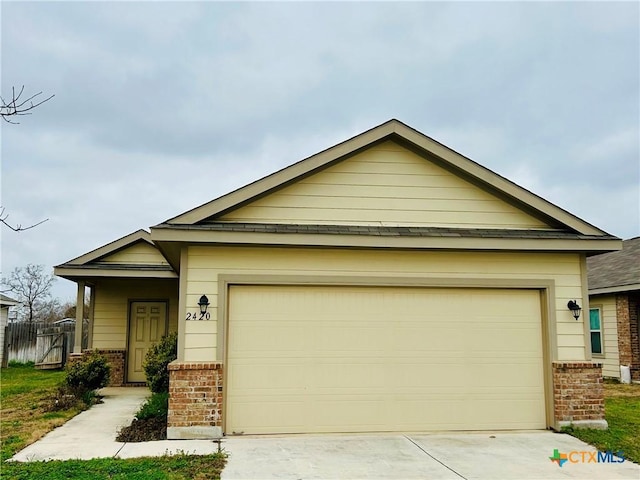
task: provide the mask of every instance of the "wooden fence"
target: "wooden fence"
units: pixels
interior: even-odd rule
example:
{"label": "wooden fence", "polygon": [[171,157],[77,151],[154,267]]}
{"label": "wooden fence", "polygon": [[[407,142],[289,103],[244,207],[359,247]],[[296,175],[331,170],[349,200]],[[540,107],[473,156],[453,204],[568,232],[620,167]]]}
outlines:
{"label": "wooden fence", "polygon": [[[69,323],[54,325],[47,323],[17,323],[7,324],[4,337],[4,343],[3,368],[11,361],[23,363],[30,362],[41,365],[41,368],[59,368],[63,367],[70,353],[72,353],[75,339],[75,323]],[[87,322],[85,322],[83,330],[82,349],[87,348],[88,340],[88,333]]]}

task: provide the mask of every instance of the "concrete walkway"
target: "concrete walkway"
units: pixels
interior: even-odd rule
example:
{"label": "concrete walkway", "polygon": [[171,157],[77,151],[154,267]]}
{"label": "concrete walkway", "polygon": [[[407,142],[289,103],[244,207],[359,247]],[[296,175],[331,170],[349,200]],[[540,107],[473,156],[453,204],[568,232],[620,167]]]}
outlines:
{"label": "concrete walkway", "polygon": [[99,393],[104,396],[103,402],[76,416],[60,427],[50,432],[43,438],[14,455],[11,460],[23,462],[27,461],[107,458],[129,458],[147,456],[158,456],[180,452],[204,454],[217,451],[217,444],[210,441],[163,441],[132,443],[116,442],[115,437],[121,428],[130,424],[140,406],[150,394],[149,389],[132,387],[112,388],[103,388]]}
{"label": "concrete walkway", "polygon": [[[570,436],[546,431],[429,434],[287,435],[228,437],[222,440],[222,448],[229,454],[228,463],[222,474],[223,480],[258,479],[416,479],[420,478],[477,480],[488,479],[640,479],[640,466],[627,461],[621,463],[597,462],[594,448]],[[17,461],[84,459],[112,457],[127,458],[181,453],[192,454],[209,454],[218,451],[218,442],[203,440],[171,440],[136,443],[115,442],[116,432],[128,423],[150,392],[145,388],[106,388],[101,391],[105,401],[80,414],[11,458]],[[556,450],[575,461],[566,461],[562,467],[550,460]]]}

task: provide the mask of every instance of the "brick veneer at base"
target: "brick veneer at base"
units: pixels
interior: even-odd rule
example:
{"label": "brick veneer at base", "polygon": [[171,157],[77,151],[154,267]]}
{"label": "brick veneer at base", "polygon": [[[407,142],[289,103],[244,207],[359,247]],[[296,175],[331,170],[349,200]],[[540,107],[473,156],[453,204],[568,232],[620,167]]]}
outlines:
{"label": "brick veneer at base", "polygon": [[110,373],[109,386],[114,387],[118,387],[124,385],[124,378],[125,350],[115,349],[105,350],[107,349],[97,349],[93,350],[87,350],[80,354],[71,354],[69,360],[71,363],[94,351],[98,352],[106,358],[110,366]]}
{"label": "brick veneer at base", "polygon": [[554,410],[555,426],[558,430],[565,426],[571,425],[575,427],[604,429],[608,427],[605,417],[604,402],[604,394],[601,363],[581,362],[563,362],[555,361],[553,365]]}
{"label": "brick veneer at base", "polygon": [[167,435],[167,439],[216,439],[222,436],[223,371],[223,364],[216,362],[181,362],[175,361],[169,364],[169,405]]}

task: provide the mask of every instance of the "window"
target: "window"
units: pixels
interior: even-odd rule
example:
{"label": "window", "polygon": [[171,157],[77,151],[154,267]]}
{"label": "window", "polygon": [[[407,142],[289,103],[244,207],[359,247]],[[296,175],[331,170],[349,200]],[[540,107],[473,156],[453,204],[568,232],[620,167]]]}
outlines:
{"label": "window", "polygon": [[602,332],[601,312],[599,308],[590,308],[590,327],[591,349],[592,354],[599,355],[603,355]]}

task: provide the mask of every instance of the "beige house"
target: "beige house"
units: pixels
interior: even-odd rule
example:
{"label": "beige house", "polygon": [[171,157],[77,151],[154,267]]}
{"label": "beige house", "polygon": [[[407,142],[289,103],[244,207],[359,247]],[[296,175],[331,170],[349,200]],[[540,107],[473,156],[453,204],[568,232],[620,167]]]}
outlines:
{"label": "beige house", "polygon": [[640,383],[640,326],[638,312],[640,305],[640,236],[622,242],[622,250],[590,257],[587,262],[588,272],[591,346],[593,358],[603,362],[603,376],[608,377],[621,378],[621,367],[628,368],[629,378]]}
{"label": "beige house", "polygon": [[171,367],[169,438],[178,438],[260,433],[531,429],[557,428],[568,423],[605,427],[601,362],[592,358],[588,316],[567,308],[570,300],[588,312],[586,257],[619,249],[621,241],[400,122],[392,120],[264,178],[151,228],[151,233],[139,231],[57,267],[56,274],[77,282],[80,302],[86,286],[91,289],[91,347],[108,353],[117,370],[113,384],[145,381],[140,365],[147,347],[170,329],[179,332],[179,358]]}

